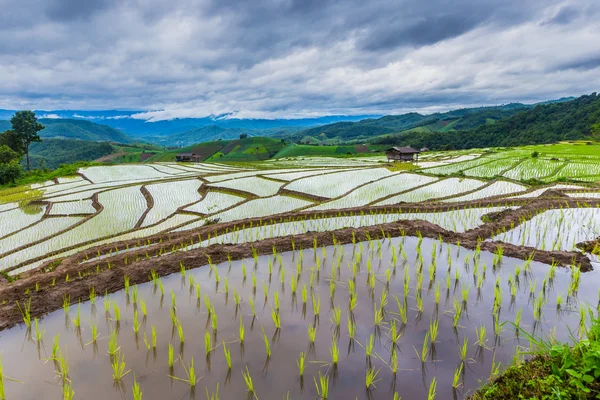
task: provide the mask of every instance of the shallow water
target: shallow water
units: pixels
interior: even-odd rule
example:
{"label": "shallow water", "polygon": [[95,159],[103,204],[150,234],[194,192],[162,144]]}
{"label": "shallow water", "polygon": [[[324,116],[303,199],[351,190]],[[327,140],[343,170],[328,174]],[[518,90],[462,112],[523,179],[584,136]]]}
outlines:
{"label": "shallow water", "polygon": [[[510,363],[517,346],[528,346],[528,340],[516,336],[511,324],[517,311],[522,308],[521,326],[527,331],[546,336],[556,327],[556,338],[565,341],[578,332],[580,301],[596,308],[600,275],[598,271],[583,274],[577,295],[566,301],[571,271],[557,268],[554,279],[548,280],[541,321],[534,324],[533,311],[534,297],[542,296],[542,282],[550,272],[550,266],[533,262],[527,271],[522,260],[503,258],[501,265],[493,268],[493,254],[481,252],[478,268],[480,277],[486,265],[485,279],[478,293],[474,276],[474,252],[428,239],[422,241],[423,312],[417,310],[415,289],[418,279],[418,238],[397,238],[390,240],[316,249],[304,250],[295,300],[290,286],[301,258],[299,252],[282,253],[279,261],[269,256],[217,265],[220,285],[215,284],[216,273],[206,266],[187,271],[185,278],[178,274],[163,278],[165,296],[150,282],[139,286],[139,298],[147,303],[148,317],[143,322],[140,299],[137,304],[141,326],[137,339],[133,331],[132,288],[128,297],[123,290],[108,297],[121,308],[118,342],[129,372],[119,384],[114,384],[108,351],[108,334],[116,325],[112,305],[107,318],[102,298],[81,305],[82,328],[79,334],[72,321],[77,313],[77,306],[72,306],[67,319],[62,309],[40,321],[40,329],[46,331],[41,344],[21,326],[0,333],[0,345],[5,376],[22,382],[5,381],[7,399],[61,398],[62,390],[51,358],[53,338],[60,334],[60,346],[70,365],[69,376],[77,399],[130,399],[134,373],[146,399],[169,399],[206,398],[206,387],[213,393],[218,383],[220,397],[224,399],[243,399],[247,393],[241,371],[248,367],[254,382],[257,398],[265,399],[300,398],[318,398],[313,380],[320,372],[330,377],[330,399],[367,398],[392,398],[395,390],[405,399],[425,398],[433,377],[437,382],[437,398],[464,398],[489,377],[493,362]],[[391,345],[389,331],[391,319],[400,319],[394,295],[403,303],[405,272],[410,276],[406,325],[398,344],[398,372],[395,379],[389,366]],[[357,324],[355,342],[348,337],[348,280],[352,278],[352,260],[358,260],[361,253],[356,280],[358,304],[353,313]],[[363,347],[372,333],[375,337],[374,354],[369,361],[378,372],[376,388],[367,393],[364,381],[368,364]],[[313,271],[313,292],[322,301],[315,346],[310,347],[307,330],[315,321],[310,292],[311,267]],[[495,282],[498,277],[503,295],[499,321],[505,323],[499,338],[495,338],[492,312]],[[439,334],[424,364],[418,357],[430,323],[437,319],[439,323]],[[469,344],[461,387],[456,390],[452,388],[454,370],[460,363],[459,348],[466,336]],[[188,385],[169,376],[185,378],[184,366],[193,359],[200,378],[193,393]],[[176,294],[176,313],[185,334],[185,343],[182,348],[170,321],[171,291]],[[339,337],[331,320],[330,283],[334,269],[336,283],[333,304],[342,310]],[[455,332],[453,326],[453,300],[462,304],[462,288],[470,287],[467,305]],[[382,292],[389,293],[384,325],[374,327],[374,304],[379,308]],[[276,333],[271,317],[275,291],[279,294],[282,329]],[[218,317],[218,329],[215,336],[208,315],[204,295],[209,296]],[[158,344],[156,351],[147,351],[143,341],[144,331],[149,339],[152,325],[157,329]],[[341,358],[336,369],[329,364],[332,337],[337,337]],[[521,269],[517,294],[512,300],[507,277],[514,276],[517,268]],[[182,358],[170,372],[167,361],[169,342]],[[304,379],[300,380],[296,362],[301,352],[308,352]],[[475,328],[487,327],[486,348],[478,347]],[[214,348],[208,360],[205,355],[204,332],[210,332]],[[369,260],[376,280],[374,293],[366,284]],[[233,367],[229,373],[223,353],[223,340],[231,352]],[[243,347],[237,342],[240,317],[245,325],[246,337]],[[267,363],[262,328],[272,343],[272,354]],[[99,333],[96,345],[91,344],[91,321],[97,321]],[[300,293],[305,283],[309,293],[305,314]],[[190,276],[200,286],[202,301],[197,301],[195,288],[190,288]],[[430,282],[430,271],[434,252],[437,266],[434,282]],[[439,307],[434,302],[437,281],[441,286]],[[556,295],[563,297],[563,311],[556,311]],[[249,298],[255,299],[257,318],[252,317]],[[237,312],[234,297],[235,290],[242,300]],[[268,301],[264,306],[263,284],[268,286]],[[536,282],[535,296],[530,296],[530,282]],[[445,286],[450,259],[450,288]],[[257,283],[255,295],[251,279],[255,271]],[[248,271],[246,281],[242,275],[242,262]],[[390,269],[390,283],[386,285],[386,269]],[[285,275],[282,289],[280,262]],[[397,254],[396,267],[392,261],[392,251]],[[269,263],[274,264],[269,284]],[[459,281],[455,281],[455,271],[459,272]],[[228,280],[228,296],[224,291]]]}

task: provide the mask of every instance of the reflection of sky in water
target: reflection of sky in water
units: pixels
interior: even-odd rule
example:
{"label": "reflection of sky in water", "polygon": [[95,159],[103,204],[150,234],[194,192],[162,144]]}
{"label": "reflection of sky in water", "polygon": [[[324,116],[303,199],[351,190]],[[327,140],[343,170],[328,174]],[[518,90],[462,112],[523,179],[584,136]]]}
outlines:
{"label": "reflection of sky in water", "polygon": [[[314,319],[310,293],[305,318],[302,311],[301,288],[310,281],[309,269],[317,264],[312,250],[303,251],[303,268],[294,303],[289,282],[296,274],[297,254],[283,253],[281,258],[285,272],[283,292],[279,271],[279,262],[275,262],[271,279],[268,304],[264,306],[263,283],[269,285],[268,261],[272,256],[260,256],[256,270],[253,259],[243,261],[248,271],[246,282],[242,282],[242,261],[220,264],[218,269],[221,282],[215,294],[214,274],[206,267],[189,271],[184,281],[178,273],[164,279],[165,295],[161,305],[160,292],[153,294],[152,282],[139,286],[139,296],[146,301],[149,315],[136,342],[132,327],[133,305],[127,303],[123,291],[109,297],[119,303],[122,311],[119,340],[130,373],[124,379],[125,398],[129,398],[134,372],[139,380],[146,399],[172,399],[189,398],[187,384],[170,380],[167,362],[167,346],[170,341],[179,352],[179,338],[172,330],[170,317],[171,289],[177,296],[177,313],[185,333],[183,360],[187,363],[194,357],[198,374],[203,376],[196,388],[197,398],[204,398],[206,386],[213,392],[218,382],[221,398],[233,399],[244,398],[246,391],[241,372],[248,365],[259,399],[281,399],[289,390],[291,398],[317,398],[312,378],[328,371],[333,376],[334,371],[322,362],[330,360],[329,347],[334,333],[329,300],[331,270],[343,253],[333,302],[343,310],[339,342],[340,362],[329,393],[331,399],[366,398],[364,383],[366,363],[363,347],[349,339],[347,328],[348,280],[353,276],[348,264],[359,250],[351,244],[337,248],[328,247],[325,260],[321,249],[316,250],[321,266],[319,279],[315,275],[314,290],[322,301],[316,343],[307,360],[303,394],[301,390],[296,361],[301,351],[309,351],[307,329]],[[408,262],[404,264],[399,249],[402,238],[382,243],[380,258],[374,241],[371,262],[377,281],[373,300],[366,284],[368,244],[362,244],[362,262],[357,278],[358,305],[354,312],[357,322],[356,338],[363,346],[374,331],[373,316],[374,301],[378,306],[385,286],[385,271],[391,264],[391,251],[398,252],[398,265],[390,283],[386,319],[398,317],[395,296],[403,297],[404,271],[407,267],[411,278],[408,298],[408,323],[399,342],[397,389],[402,398],[423,398],[434,375],[438,382],[438,398],[450,398],[454,368],[459,365],[459,346],[468,336],[469,346],[464,388],[457,395],[461,397],[489,376],[494,353],[491,349],[477,352],[475,328],[485,324],[489,347],[494,345],[492,309],[495,283],[498,277],[504,295],[499,322],[507,321],[495,351],[495,361],[507,366],[514,354],[516,345],[527,346],[528,340],[516,338],[510,326],[518,309],[522,309],[522,327],[531,332],[533,328],[533,302],[529,295],[530,282],[536,281],[536,295],[542,291],[542,281],[549,273],[549,266],[532,262],[530,273],[523,273],[524,261],[505,258],[501,266],[493,268],[493,255],[482,252],[478,270],[481,274],[486,265],[486,278],[478,295],[474,275],[473,252],[427,239],[423,240],[423,313],[418,320],[415,297],[417,255],[415,238],[406,238],[404,248]],[[53,363],[42,360],[51,354],[53,336],[60,334],[61,347],[68,355],[70,374],[76,395],[88,399],[121,398],[113,385],[107,352],[109,323],[105,318],[103,300],[98,298],[94,317],[87,302],[81,306],[83,327],[81,342],[72,328],[66,329],[63,309],[52,313],[40,323],[46,333],[39,360],[37,345],[24,339],[25,331],[21,326],[1,333],[0,341],[5,374],[25,383],[6,382],[7,397],[21,399],[60,398],[61,388],[56,384]],[[571,328],[575,335],[580,314],[569,311],[556,313],[556,296],[561,295],[564,301],[570,281],[570,270],[558,268],[553,282],[548,287],[542,320],[535,333],[546,334],[555,327],[558,340],[568,340]],[[190,275],[200,285],[202,298],[208,294],[218,314],[217,345],[225,341],[232,354],[233,367],[227,384],[227,369],[221,346],[214,350],[208,371],[204,351],[204,332],[212,332],[203,299],[198,308],[194,290],[189,289]],[[275,290],[280,292],[282,329],[276,342],[272,346],[272,357],[266,365],[262,327],[270,338],[275,334],[270,314]],[[428,361],[423,369],[414,349],[420,351],[430,321],[439,317],[439,334],[435,347],[434,361]],[[599,273],[597,269],[582,276],[578,299],[591,305],[597,304]],[[391,398],[392,373],[382,361],[373,356],[373,367],[381,368],[375,398]],[[470,286],[467,311],[460,320],[457,335],[453,329],[453,299],[462,300],[461,288]],[[436,281],[441,283],[441,300],[436,312],[434,301],[434,283],[429,290],[429,273],[433,245],[437,249]],[[390,342],[387,336],[389,325],[384,325],[375,342],[375,353],[389,362]],[[156,357],[145,349],[143,331],[150,335],[152,325],[157,326],[158,346]],[[521,269],[520,288],[512,304],[508,282],[517,267]],[[90,341],[90,320],[96,318],[101,336],[96,356]],[[257,285],[255,299],[257,318],[253,324],[249,300],[252,296],[252,271],[256,271]],[[240,316],[247,328],[243,357],[237,339]],[[241,309],[235,314],[234,290],[242,297]],[[186,375],[179,361],[173,372],[178,378]],[[447,290],[448,251],[452,262],[450,267],[451,285]],[[462,273],[459,282],[454,284],[455,269]],[[229,296],[224,294],[225,278],[229,283]],[[572,299],[570,305],[577,312],[577,301]],[[77,307],[72,305],[70,316],[75,317]]]}

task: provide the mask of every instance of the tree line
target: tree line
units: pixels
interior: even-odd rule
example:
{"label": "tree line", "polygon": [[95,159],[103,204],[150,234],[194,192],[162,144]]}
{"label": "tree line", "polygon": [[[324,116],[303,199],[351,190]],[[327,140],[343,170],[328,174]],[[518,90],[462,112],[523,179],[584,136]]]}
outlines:
{"label": "tree line", "polygon": [[42,142],[38,132],[45,128],[39,123],[35,114],[33,111],[25,110],[27,111],[17,111],[10,121],[13,128],[0,134],[0,185],[13,183],[22,175],[21,160],[25,155],[27,172],[30,170],[29,148],[32,143]]}

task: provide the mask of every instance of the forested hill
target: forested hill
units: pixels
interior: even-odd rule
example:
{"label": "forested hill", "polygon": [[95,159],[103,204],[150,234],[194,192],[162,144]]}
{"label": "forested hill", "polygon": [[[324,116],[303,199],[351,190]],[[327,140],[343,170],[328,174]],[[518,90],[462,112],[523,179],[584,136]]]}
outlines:
{"label": "forested hill", "polygon": [[378,136],[391,134],[405,131],[424,132],[445,132],[466,129],[471,129],[486,124],[490,124],[513,115],[533,106],[517,103],[500,106],[458,109],[444,113],[426,115],[413,112],[400,115],[390,115],[375,119],[367,119],[356,122],[342,122],[320,126],[304,130],[294,135],[293,140],[306,142],[333,143],[368,140]]}
{"label": "forested hill", "polygon": [[[69,164],[81,161],[91,161],[110,154],[114,152],[113,146],[106,142],[96,142],[68,139],[44,139],[42,142],[32,143],[30,149],[31,168],[45,168],[54,169],[63,164]],[[22,160],[23,166],[25,161]]]}
{"label": "forested hill", "polygon": [[[40,137],[45,138],[52,138],[75,139],[98,142],[104,141],[122,143],[132,143],[134,140],[122,132],[109,126],[97,124],[89,121],[72,119],[40,119],[39,122],[46,126],[44,130],[40,131]],[[7,120],[0,120],[0,133],[11,128],[11,123]]]}
{"label": "forested hill", "polygon": [[373,142],[379,144],[408,145],[416,147],[427,147],[431,149],[459,149],[481,147],[516,146],[531,144],[542,144],[556,142],[563,140],[576,140],[589,138],[594,130],[593,126],[600,123],[600,95],[594,93],[566,102],[539,105],[531,109],[522,111],[510,117],[491,124],[482,125],[472,130],[448,132],[407,132],[380,138]]}

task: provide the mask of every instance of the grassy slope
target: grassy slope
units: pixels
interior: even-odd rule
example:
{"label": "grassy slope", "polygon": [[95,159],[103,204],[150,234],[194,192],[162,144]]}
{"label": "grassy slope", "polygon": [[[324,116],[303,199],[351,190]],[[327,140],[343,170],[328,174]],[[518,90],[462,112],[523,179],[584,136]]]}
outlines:
{"label": "grassy slope", "polygon": [[575,343],[571,348],[567,345],[531,338],[531,342],[539,348],[536,355],[531,360],[510,366],[500,377],[479,389],[470,399],[474,400],[493,399],[501,400],[524,399],[600,399],[600,319],[595,319],[587,332],[587,338]]}

